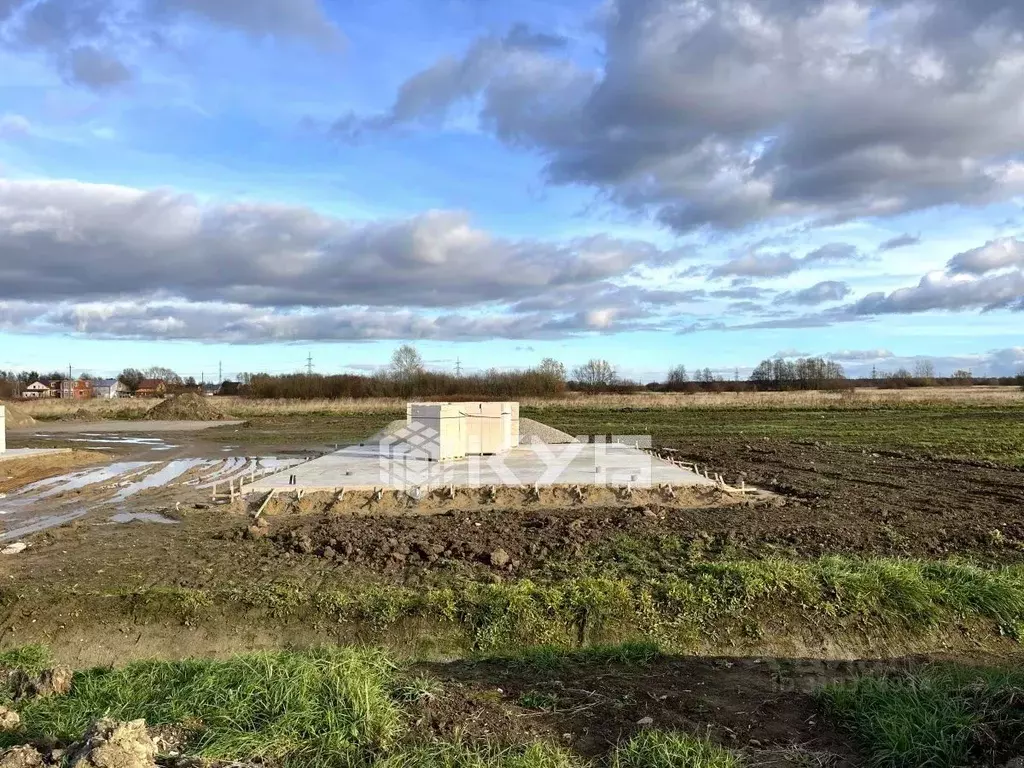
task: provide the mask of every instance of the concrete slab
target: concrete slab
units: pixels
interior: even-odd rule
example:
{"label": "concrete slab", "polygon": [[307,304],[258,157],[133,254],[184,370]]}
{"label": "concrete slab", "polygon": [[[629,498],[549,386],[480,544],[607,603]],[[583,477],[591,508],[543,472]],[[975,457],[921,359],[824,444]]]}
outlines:
{"label": "concrete slab", "polygon": [[20,459],[35,458],[43,456],[63,454],[71,453],[72,449],[68,448],[36,449],[25,449],[8,449],[0,454],[0,462]]}
{"label": "concrete slab", "polygon": [[263,478],[245,486],[245,493],[265,492],[276,489],[305,490],[371,490],[376,488],[409,490],[415,488],[425,491],[440,487],[526,486],[603,485],[642,488],[661,485],[680,486],[715,486],[714,481],[630,446],[616,443],[573,443],[561,445],[532,444],[495,456],[472,456],[449,462],[424,461],[420,454],[400,444],[383,451],[377,446],[352,446]]}

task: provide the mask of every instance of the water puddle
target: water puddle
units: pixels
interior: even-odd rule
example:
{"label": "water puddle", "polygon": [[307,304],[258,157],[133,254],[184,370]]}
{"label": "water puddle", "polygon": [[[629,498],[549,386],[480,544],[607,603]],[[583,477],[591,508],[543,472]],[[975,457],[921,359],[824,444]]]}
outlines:
{"label": "water puddle", "polygon": [[32,502],[48,498],[71,491],[83,488],[90,485],[107,481],[133,470],[137,470],[154,464],[154,462],[116,462],[105,467],[61,476],[47,481],[40,481],[48,484],[48,489],[36,494],[30,499],[23,499],[23,502],[31,501]]}
{"label": "water puddle", "polygon": [[118,503],[144,490],[164,486],[193,468],[207,464],[209,460],[199,459],[179,459],[170,461],[161,469],[147,475],[140,480],[132,483],[127,487],[121,489],[108,503]]}
{"label": "water puddle", "polygon": [[63,525],[83,516],[89,510],[85,509],[77,509],[70,512],[58,515],[51,515],[35,518],[30,522],[20,527],[0,533],[0,541],[15,539]]}

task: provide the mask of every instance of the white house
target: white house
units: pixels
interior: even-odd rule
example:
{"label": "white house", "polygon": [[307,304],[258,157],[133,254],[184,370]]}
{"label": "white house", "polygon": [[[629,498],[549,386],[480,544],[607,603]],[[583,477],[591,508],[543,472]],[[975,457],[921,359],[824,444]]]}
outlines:
{"label": "white house", "polygon": [[115,399],[121,397],[128,397],[130,393],[127,387],[117,379],[102,379],[93,382],[93,397],[98,398]]}
{"label": "white house", "polygon": [[36,399],[49,398],[53,397],[53,391],[50,386],[38,380],[36,380],[25,387],[21,395],[24,399]]}

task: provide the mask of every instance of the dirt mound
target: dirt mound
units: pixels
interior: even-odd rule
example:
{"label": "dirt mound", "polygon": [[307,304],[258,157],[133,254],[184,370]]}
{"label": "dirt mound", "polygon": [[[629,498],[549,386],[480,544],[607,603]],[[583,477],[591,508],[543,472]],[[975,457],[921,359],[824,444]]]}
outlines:
{"label": "dirt mound", "polygon": [[214,421],[228,419],[226,415],[214,407],[202,396],[192,393],[188,393],[167,399],[150,409],[143,418],[150,420],[203,421]]}
{"label": "dirt mound", "polygon": [[17,407],[8,403],[0,402],[0,406],[3,406],[6,410],[6,428],[18,428],[31,426],[37,422],[34,418]]}

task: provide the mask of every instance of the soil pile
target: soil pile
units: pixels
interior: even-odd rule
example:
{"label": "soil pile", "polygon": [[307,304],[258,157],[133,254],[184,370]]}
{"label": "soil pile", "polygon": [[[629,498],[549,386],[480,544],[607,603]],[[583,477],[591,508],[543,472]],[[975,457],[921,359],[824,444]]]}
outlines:
{"label": "soil pile", "polygon": [[228,419],[226,415],[208,403],[204,397],[193,393],[187,393],[165,400],[147,411],[144,419],[151,420],[200,421],[214,421]]}
{"label": "soil pile", "polygon": [[17,407],[8,403],[0,402],[0,406],[3,406],[6,410],[6,428],[18,428],[31,426],[36,423],[35,419]]}

